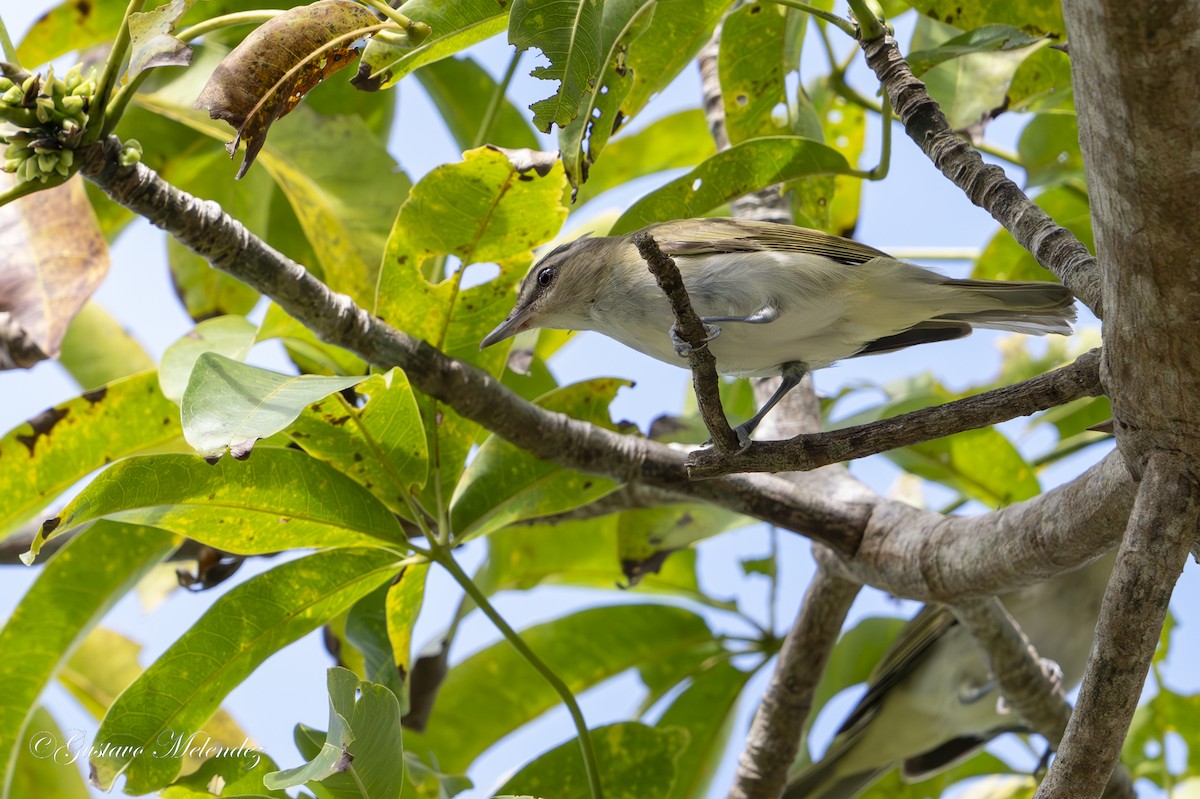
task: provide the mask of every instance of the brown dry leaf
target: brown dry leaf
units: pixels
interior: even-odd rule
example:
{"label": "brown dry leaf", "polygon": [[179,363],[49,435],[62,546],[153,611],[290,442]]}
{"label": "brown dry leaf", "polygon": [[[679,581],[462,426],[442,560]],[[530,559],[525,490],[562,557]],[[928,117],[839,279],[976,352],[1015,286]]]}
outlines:
{"label": "brown dry leaf", "polygon": [[246,141],[245,157],[236,177],[242,177],[263,145],[270,125],[296,107],[306,93],[324,79],[351,63],[358,53],[351,46],[356,39],[383,28],[372,11],[349,0],[321,0],[310,5],[291,9],[259,27],[228,55],[215,70],[195,103],[195,108],[207,110],[212,118],[224,120],[237,129],[237,137],[227,147],[232,157],[241,139]]}
{"label": "brown dry leaf", "polygon": [[[57,356],[68,325],[107,274],[110,264],[108,247],[79,176],[60,186],[36,192],[0,207],[0,369],[27,368],[44,359]],[[0,188],[6,188],[12,180],[4,175]]]}

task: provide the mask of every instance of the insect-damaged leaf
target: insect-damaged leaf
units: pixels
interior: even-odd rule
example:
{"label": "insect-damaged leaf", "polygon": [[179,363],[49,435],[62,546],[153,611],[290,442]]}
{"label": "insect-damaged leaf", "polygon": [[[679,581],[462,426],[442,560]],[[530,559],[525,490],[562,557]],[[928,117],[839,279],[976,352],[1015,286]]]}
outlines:
{"label": "insect-damaged leaf", "polygon": [[269,126],[297,106],[305,94],[322,80],[348,65],[357,53],[351,46],[355,40],[385,27],[367,7],[345,0],[321,0],[310,5],[291,9],[259,27],[226,57],[214,72],[195,103],[196,108],[207,110],[212,118],[224,120],[237,129],[237,138],[226,147],[232,156],[241,140],[246,139],[246,154],[236,177],[243,176],[264,143]]}
{"label": "insect-damaged leaf", "polygon": [[177,22],[190,8],[196,0],[172,0],[147,12],[140,12],[130,15],[129,28],[131,40],[131,53],[127,75],[131,80],[144,70],[160,66],[187,66],[191,63],[192,52],[189,46],[172,35]]}

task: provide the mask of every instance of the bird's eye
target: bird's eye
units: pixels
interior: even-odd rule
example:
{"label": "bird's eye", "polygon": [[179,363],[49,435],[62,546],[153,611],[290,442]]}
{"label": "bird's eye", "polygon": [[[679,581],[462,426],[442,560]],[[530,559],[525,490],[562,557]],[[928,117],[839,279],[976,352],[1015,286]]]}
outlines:
{"label": "bird's eye", "polygon": [[554,276],[554,270],[550,266],[539,271],[537,275],[537,281],[540,287],[547,287],[552,281]]}

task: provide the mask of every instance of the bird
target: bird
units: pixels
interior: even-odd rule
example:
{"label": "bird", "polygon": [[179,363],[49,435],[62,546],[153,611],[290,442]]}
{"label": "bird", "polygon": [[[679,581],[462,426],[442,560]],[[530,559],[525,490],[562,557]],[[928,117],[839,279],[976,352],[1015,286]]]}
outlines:
{"label": "bird", "polygon": [[[1027,730],[1021,719],[1004,707],[983,651],[971,634],[944,605],[927,605],[906,625],[873,672],[865,694],[843,722],[822,758],[790,778],[782,799],[852,799],[899,764],[904,781],[919,782],[966,759],[1001,733]],[[1115,550],[1076,570],[1002,596],[1001,601],[1031,641],[1042,660],[1056,672],[1064,691],[1073,688],[1082,678],[1091,648],[1102,599],[1115,561]]]}
{"label": "bird", "polygon": [[[900,350],[911,346],[960,338],[978,327],[1034,334],[1070,334],[1075,316],[1073,294],[1061,284],[949,278],[850,239],[792,225],[727,218],[696,218],[660,223],[644,227],[664,253],[674,258],[693,306],[709,330],[707,345],[721,374],[739,377],[782,377],[781,385],[754,417],[735,428],[744,448],[761,419],[808,373],[848,358]],[[555,248],[536,263],[523,281],[513,311],[481,341],[481,350],[531,327],[597,331],[653,358],[686,368],[687,346],[673,335],[674,314],[632,241],[635,234],[600,237],[585,236]]]}

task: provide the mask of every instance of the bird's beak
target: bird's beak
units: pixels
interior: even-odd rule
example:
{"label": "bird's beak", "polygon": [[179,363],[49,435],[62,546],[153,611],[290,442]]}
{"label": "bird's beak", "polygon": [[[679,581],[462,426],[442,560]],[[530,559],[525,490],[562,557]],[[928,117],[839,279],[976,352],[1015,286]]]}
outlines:
{"label": "bird's beak", "polygon": [[482,340],[480,346],[481,350],[513,336],[527,328],[532,313],[530,308],[514,308],[507,318]]}

